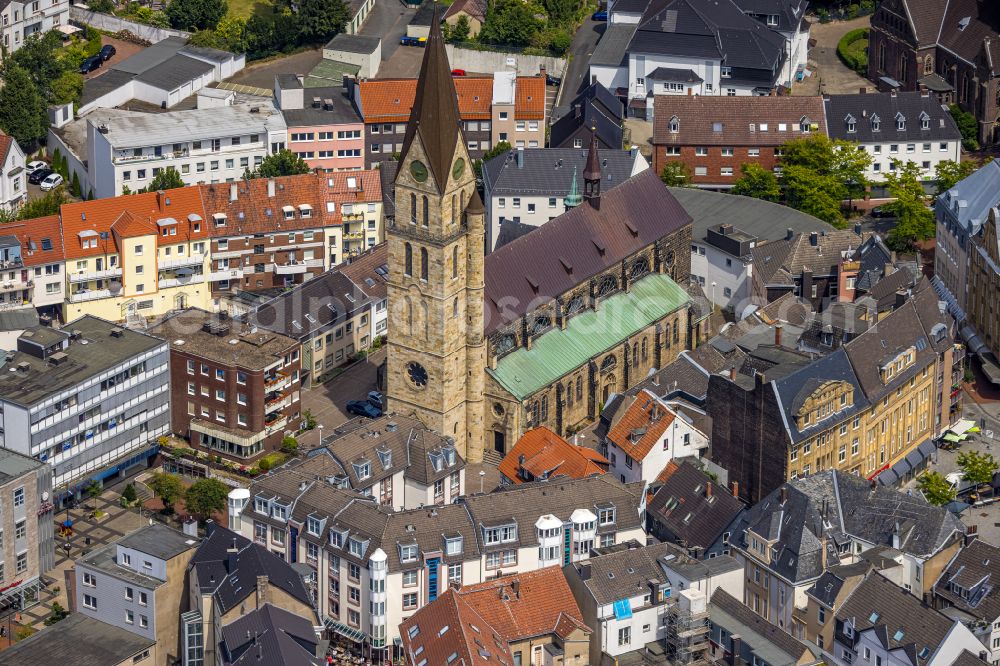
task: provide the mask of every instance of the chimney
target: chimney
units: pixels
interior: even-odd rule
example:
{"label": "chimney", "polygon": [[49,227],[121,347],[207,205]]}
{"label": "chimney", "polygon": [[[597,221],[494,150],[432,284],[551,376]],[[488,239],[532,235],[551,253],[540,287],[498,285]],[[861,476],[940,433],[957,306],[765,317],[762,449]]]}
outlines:
{"label": "chimney", "polygon": [[783,325],[779,323],[774,326],[774,345],[780,348],[782,341],[782,337]]}
{"label": "chimney", "polygon": [[897,90],[896,88],[892,88],[889,92],[890,96],[893,98],[897,97]]}
{"label": "chimney", "polygon": [[786,233],[786,240],[791,240],[794,236],[794,232],[792,228],[787,228]]}
{"label": "chimney", "polygon": [[156,193],[156,199],[158,208],[161,210],[163,209],[166,201],[165,194],[164,190],[158,190]]}
{"label": "chimney", "polygon": [[227,573],[231,574],[235,572],[237,567],[238,550],[235,539],[233,539],[232,543],[227,550],[226,569]]}
{"label": "chimney", "polygon": [[513,580],[511,583],[511,589],[516,599],[520,599],[520,580]]}
{"label": "chimney", "polygon": [[821,570],[826,571],[828,564],[828,538],[824,531],[820,539],[821,547]]}
{"label": "chimney", "polygon": [[898,290],[895,294],[895,299],[894,310],[904,306],[908,298],[908,293],[904,290]]}
{"label": "chimney", "polygon": [[779,504],[784,505],[788,498],[788,489],[786,485],[782,485],[779,490]]}
{"label": "chimney", "polygon": [[730,368],[729,373],[729,377],[731,381],[735,382],[737,373],[737,370],[735,366],[734,366]]}
{"label": "chimney", "polygon": [[736,634],[731,635],[731,655],[730,666],[742,666],[741,652],[742,650],[742,641],[740,635]]}
{"label": "chimney", "polygon": [[890,262],[886,262],[884,265],[884,273],[883,277],[888,276],[895,272],[895,267],[894,263]]}
{"label": "chimney", "polygon": [[739,482],[737,481],[732,481],[731,484],[732,495],[735,497],[739,497]]}
{"label": "chimney", "polygon": [[575,103],[573,106],[573,117],[578,120],[582,114],[582,105],[579,103]]}
{"label": "chimney", "polygon": [[859,89],[859,94],[867,94],[868,91],[867,86],[861,86]]}
{"label": "chimney", "polygon": [[713,490],[711,481],[710,481],[706,483],[705,493],[705,497],[709,499],[712,498],[712,494]]}
{"label": "chimney", "polygon": [[814,246],[818,246],[818,240],[819,236],[817,232],[812,231],[809,236],[810,245]]}
{"label": "chimney", "polygon": [[964,542],[963,546],[967,547],[977,538],[978,534],[978,525],[972,524],[967,526],[966,531],[964,538]]}
{"label": "chimney", "polygon": [[234,182],[230,184],[230,189],[229,198],[230,202],[237,201],[238,197],[238,183]]}
{"label": "chimney", "polygon": [[522,169],[524,165],[524,147],[518,147],[516,154],[516,160],[518,169]]}
{"label": "chimney", "polygon": [[275,184],[273,179],[269,179],[267,185],[267,196],[272,199],[275,195]]}
{"label": "chimney", "polygon": [[862,226],[859,222],[854,225],[854,233],[859,236],[862,235]]}
{"label": "chimney", "polygon": [[256,603],[258,609],[268,602],[268,596],[269,580],[267,575],[257,575],[256,594]]}

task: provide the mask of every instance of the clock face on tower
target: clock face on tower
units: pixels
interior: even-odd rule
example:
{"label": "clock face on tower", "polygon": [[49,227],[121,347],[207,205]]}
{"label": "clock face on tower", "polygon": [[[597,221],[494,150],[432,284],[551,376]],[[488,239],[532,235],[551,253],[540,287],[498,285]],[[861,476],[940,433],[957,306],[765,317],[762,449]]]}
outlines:
{"label": "clock face on tower", "polygon": [[420,364],[416,362],[411,362],[406,367],[408,378],[415,387],[422,388],[426,386],[428,379],[428,375],[426,369]]}
{"label": "clock face on tower", "polygon": [[428,174],[427,168],[423,163],[418,160],[414,160],[410,165],[410,172],[415,181],[422,182],[426,181]]}
{"label": "clock face on tower", "polygon": [[452,174],[453,178],[457,180],[462,176],[464,172],[465,164],[464,159],[458,158],[455,162],[453,168]]}

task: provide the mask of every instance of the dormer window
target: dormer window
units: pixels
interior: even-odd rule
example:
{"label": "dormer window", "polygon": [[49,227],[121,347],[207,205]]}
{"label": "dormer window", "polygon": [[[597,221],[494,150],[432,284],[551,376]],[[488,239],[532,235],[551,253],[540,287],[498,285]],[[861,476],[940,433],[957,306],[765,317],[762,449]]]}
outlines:
{"label": "dormer window", "polygon": [[925,112],[920,113],[921,129],[924,130],[928,130],[930,127],[930,116]]}
{"label": "dormer window", "polygon": [[319,536],[321,531],[321,521],[317,518],[312,516],[308,516],[307,521],[306,528],[308,533],[314,536]]}
{"label": "dormer window", "polygon": [[897,131],[905,131],[905,117],[901,113],[897,113],[895,117]]}
{"label": "dormer window", "polygon": [[380,460],[380,462],[384,470],[388,470],[392,465],[392,449],[386,449],[384,450],[378,450],[377,454]]}
{"label": "dormer window", "polygon": [[876,115],[871,116],[871,128],[873,132],[880,132],[880,118]]}
{"label": "dormer window", "polygon": [[282,207],[283,215],[284,219],[289,220],[294,218],[295,208],[289,205],[287,205]]}
{"label": "dormer window", "polygon": [[722,66],[720,72],[720,78],[731,78],[732,74],[732,67],[728,66]]}
{"label": "dormer window", "polygon": [[330,535],[329,542],[332,547],[341,548],[343,547],[343,544],[346,533],[344,532],[340,532],[335,530],[331,530]]}
{"label": "dormer window", "polygon": [[216,228],[226,227],[226,222],[227,216],[223,213],[214,213],[213,216],[214,223]]}
{"label": "dormer window", "polygon": [[363,541],[352,536],[349,540],[349,550],[352,555],[359,558],[363,556],[367,548],[367,541]]}
{"label": "dormer window", "polygon": [[416,544],[399,545],[400,553],[400,561],[404,563],[412,562],[416,561],[418,553],[418,548]]}
{"label": "dormer window", "polygon": [[306,218],[311,217],[312,207],[308,204],[300,204],[299,207],[299,213],[302,218]]}
{"label": "dormer window", "polygon": [[812,124],[809,118],[804,116],[800,119],[799,128],[801,133],[810,133]]}
{"label": "dormer window", "polygon": [[266,515],[269,513],[269,502],[266,498],[256,497],[254,503],[254,508],[255,512],[260,513]]}
{"label": "dormer window", "polygon": [[670,133],[679,133],[679,120],[677,116],[672,116],[669,122],[669,129]]}
{"label": "dormer window", "polygon": [[361,461],[353,464],[354,471],[356,476],[359,480],[364,480],[370,477],[371,473],[369,461]]}
{"label": "dormer window", "polygon": [[288,508],[289,507],[277,504],[272,504],[272,517],[278,520],[282,520],[283,521],[287,520],[288,514]]}
{"label": "dormer window", "polygon": [[446,555],[453,556],[462,554],[463,550],[463,538],[459,536],[447,538],[445,541],[445,549]]}
{"label": "dormer window", "polygon": [[598,513],[599,519],[599,525],[603,526],[615,524],[616,518],[616,512],[614,507],[608,507],[604,508],[600,508]]}
{"label": "dormer window", "polygon": [[856,118],[852,115],[848,114],[845,119],[846,126],[849,133],[856,133]]}

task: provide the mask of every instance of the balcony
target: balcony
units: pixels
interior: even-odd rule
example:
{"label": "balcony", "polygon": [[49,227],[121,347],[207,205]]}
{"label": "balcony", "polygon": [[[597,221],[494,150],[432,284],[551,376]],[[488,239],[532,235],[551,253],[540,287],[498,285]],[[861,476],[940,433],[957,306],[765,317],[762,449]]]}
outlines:
{"label": "balcony", "polygon": [[21,258],[16,258],[8,261],[0,261],[0,270],[17,269],[24,267]]}
{"label": "balcony", "polygon": [[160,269],[168,269],[189,266],[196,266],[202,264],[207,253],[202,252],[191,255],[187,257],[183,257],[170,260],[159,261],[158,265]]}
{"label": "balcony", "polygon": [[304,260],[304,263],[307,268],[322,268],[324,265],[324,260],[321,258],[312,259]]}
{"label": "balcony", "polygon": [[112,159],[114,164],[128,164],[144,162],[183,158],[190,156],[187,150],[171,151],[165,152],[159,155],[154,154],[132,155],[128,155],[118,156]]}
{"label": "balcony", "polygon": [[291,395],[279,395],[279,396],[270,401],[265,402],[265,414],[269,414],[285,408],[291,403]]}
{"label": "balcony", "polygon": [[290,376],[280,373],[277,374],[269,377],[265,377],[265,390],[269,392],[275,392],[285,389],[290,383]]}
{"label": "balcony", "polygon": [[298,274],[305,273],[307,269],[306,261],[291,261],[285,264],[274,264],[274,272],[279,275],[286,274]]}
{"label": "balcony", "polygon": [[70,282],[85,282],[93,280],[121,276],[122,274],[122,268],[117,266],[105,270],[91,271],[80,271],[69,274]]}
{"label": "balcony", "polygon": [[284,428],[288,421],[287,416],[281,415],[280,417],[265,424],[265,436],[272,434]]}
{"label": "balcony", "polygon": [[363,231],[354,232],[344,233],[343,236],[344,241],[363,240],[365,235]]}
{"label": "balcony", "polygon": [[158,284],[160,288],[165,288],[178,287],[203,283],[205,280],[203,274],[198,274],[180,277],[169,277],[159,279]]}
{"label": "balcony", "polygon": [[355,212],[347,213],[342,212],[342,220],[345,222],[360,221],[364,219],[364,210],[359,212]]}
{"label": "balcony", "polygon": [[0,302],[0,312],[13,311],[33,306],[30,300],[17,299],[12,301]]}
{"label": "balcony", "polygon": [[69,299],[71,303],[75,303],[91,301],[105,298],[109,298],[113,295],[110,289],[102,289],[100,290],[84,290],[73,293],[70,294]]}
{"label": "balcony", "polygon": [[30,280],[26,282],[13,281],[0,282],[0,293],[4,293],[12,291],[17,291],[32,288],[34,282]]}
{"label": "balcony", "polygon": [[207,275],[208,280],[214,282],[214,281],[229,280],[239,280],[243,274],[243,268],[231,268],[229,269],[221,270],[209,272]]}

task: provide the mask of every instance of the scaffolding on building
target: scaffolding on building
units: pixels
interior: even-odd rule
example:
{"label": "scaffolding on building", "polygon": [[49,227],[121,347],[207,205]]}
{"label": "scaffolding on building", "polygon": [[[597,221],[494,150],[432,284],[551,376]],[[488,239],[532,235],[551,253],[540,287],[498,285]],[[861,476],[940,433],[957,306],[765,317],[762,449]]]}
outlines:
{"label": "scaffolding on building", "polygon": [[[710,646],[709,639],[710,628],[708,611],[704,595],[697,591],[687,590],[679,595],[676,602],[669,605],[666,617],[665,647],[668,661],[676,666],[706,666],[714,662],[709,651]],[[685,594],[685,592],[694,592],[694,594]]]}

